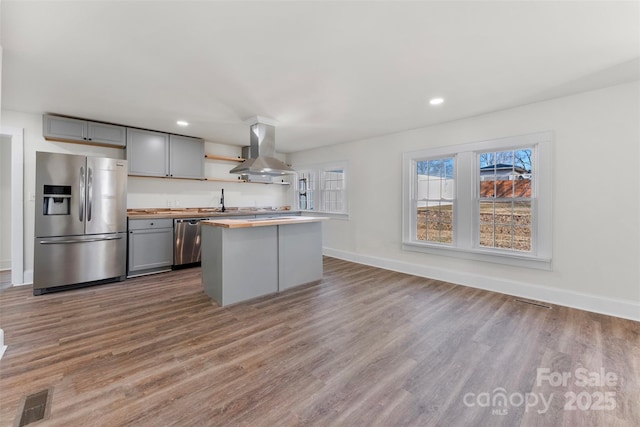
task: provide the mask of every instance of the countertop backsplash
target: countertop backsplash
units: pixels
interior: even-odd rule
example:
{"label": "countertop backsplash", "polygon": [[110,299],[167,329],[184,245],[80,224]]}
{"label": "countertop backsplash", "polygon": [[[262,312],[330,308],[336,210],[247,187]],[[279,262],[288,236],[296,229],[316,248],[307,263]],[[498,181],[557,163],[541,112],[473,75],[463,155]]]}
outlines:
{"label": "countertop backsplash", "polygon": [[128,182],[127,209],[146,209],[155,208],[159,209],[176,208],[220,208],[221,189],[224,189],[225,207],[251,208],[290,206],[293,201],[292,189],[290,185],[274,185],[254,183],[217,182],[175,179],[165,179],[134,177],[130,176]]}

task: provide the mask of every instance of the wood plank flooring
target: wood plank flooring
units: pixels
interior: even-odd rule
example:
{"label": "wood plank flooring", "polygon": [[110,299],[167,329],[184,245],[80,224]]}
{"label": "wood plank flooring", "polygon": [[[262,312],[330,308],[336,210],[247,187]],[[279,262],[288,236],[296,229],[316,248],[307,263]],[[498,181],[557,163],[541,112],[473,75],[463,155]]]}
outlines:
{"label": "wood plank flooring", "polygon": [[[13,426],[23,396],[52,387],[51,417],[40,426],[215,426],[222,425],[267,426],[311,425],[328,426],[636,426],[640,424],[640,323],[561,307],[547,309],[514,301],[513,297],[325,258],[325,277],[320,283],[299,287],[283,293],[221,309],[202,292],[199,267],[133,279],[124,282],[34,297],[30,287],[11,288],[0,293],[0,321],[9,347],[0,363],[0,426]],[[605,370],[618,376],[614,385],[576,386],[580,367],[590,374]],[[565,386],[537,380],[538,368],[572,375]],[[608,404],[598,401],[610,392]],[[578,401],[570,410],[572,394]]]}
{"label": "wood plank flooring", "polygon": [[0,270],[0,290],[6,289],[7,288],[11,286],[11,270]]}

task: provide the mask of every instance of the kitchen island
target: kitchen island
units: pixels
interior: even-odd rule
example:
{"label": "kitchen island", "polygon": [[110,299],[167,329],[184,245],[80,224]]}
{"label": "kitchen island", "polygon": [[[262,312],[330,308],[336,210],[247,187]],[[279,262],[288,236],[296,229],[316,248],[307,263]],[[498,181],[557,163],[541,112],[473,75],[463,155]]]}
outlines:
{"label": "kitchen island", "polygon": [[222,306],[232,304],[265,295],[275,293],[300,285],[321,280],[323,271],[322,264],[322,221],[329,218],[297,216],[293,217],[242,219],[226,219],[202,221],[202,281],[205,292]]}

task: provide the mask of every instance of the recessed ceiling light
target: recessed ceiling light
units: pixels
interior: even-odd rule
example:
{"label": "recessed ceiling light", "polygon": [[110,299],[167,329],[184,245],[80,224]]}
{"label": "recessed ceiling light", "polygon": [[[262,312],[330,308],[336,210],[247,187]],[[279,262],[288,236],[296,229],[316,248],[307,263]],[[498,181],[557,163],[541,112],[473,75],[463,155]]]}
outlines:
{"label": "recessed ceiling light", "polygon": [[182,120],[178,120],[177,123],[180,126],[187,126],[190,124],[187,122]]}
{"label": "recessed ceiling light", "polygon": [[439,98],[433,98],[428,102],[432,105],[438,105],[443,103],[445,99],[437,97]]}

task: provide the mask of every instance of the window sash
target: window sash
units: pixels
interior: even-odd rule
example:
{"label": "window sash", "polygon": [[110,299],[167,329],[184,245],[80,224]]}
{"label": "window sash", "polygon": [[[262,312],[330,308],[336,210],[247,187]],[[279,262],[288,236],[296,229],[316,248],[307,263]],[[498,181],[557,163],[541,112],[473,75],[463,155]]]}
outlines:
{"label": "window sash", "polygon": [[[415,223],[412,229],[412,237],[414,241],[438,245],[445,245],[450,246],[455,244],[455,232],[456,228],[455,211],[455,177],[456,163],[455,156],[443,156],[414,159],[412,163],[413,177],[412,209]],[[447,221],[447,209],[441,208],[451,206],[451,218]],[[435,171],[431,171],[431,163],[435,163]],[[421,216],[424,216],[424,231],[422,225]],[[424,215],[420,215],[420,208],[424,208]],[[438,205],[438,209],[429,209],[433,207]],[[420,168],[421,162],[426,168]],[[446,169],[451,167],[451,173]],[[422,169],[423,173],[418,173]]]}
{"label": "window sash", "polygon": [[344,213],[345,197],[346,199],[345,173],[343,168],[327,167],[320,174],[322,178],[321,183],[320,197],[321,199],[321,211],[331,213]]}
{"label": "window sash", "polygon": [[[534,170],[537,166],[535,159],[536,148],[529,146],[522,146],[505,149],[475,152],[475,161],[478,168],[474,178],[474,185],[476,192],[474,219],[474,248],[482,250],[486,249],[510,251],[518,253],[535,253],[534,223],[537,216],[535,201],[535,180],[537,176]],[[523,218],[524,223],[516,224],[516,204],[522,205],[528,204],[529,219]],[[505,212],[496,213],[496,206],[510,205],[511,220],[508,224],[504,220]],[[492,222],[483,221],[482,206],[492,206]],[[498,165],[510,164],[511,168],[507,169]],[[484,161],[491,163],[483,166]],[[490,232],[492,239],[487,239]],[[484,218],[489,216],[485,211]],[[502,221],[495,218],[502,217]]]}
{"label": "window sash", "polygon": [[315,205],[314,201],[316,192],[316,185],[315,172],[308,170],[302,170],[297,172],[296,177],[296,187],[295,196],[298,210],[314,210]]}

